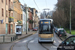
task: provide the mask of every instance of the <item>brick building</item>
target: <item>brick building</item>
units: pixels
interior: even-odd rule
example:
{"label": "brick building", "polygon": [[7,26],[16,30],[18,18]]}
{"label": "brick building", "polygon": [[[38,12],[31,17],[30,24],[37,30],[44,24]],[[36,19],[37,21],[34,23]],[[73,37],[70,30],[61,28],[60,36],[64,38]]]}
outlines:
{"label": "brick building", "polygon": [[33,24],[32,23],[34,22],[31,23],[32,20],[33,22],[33,15],[30,7],[29,10],[29,29],[32,29],[33,28]]}

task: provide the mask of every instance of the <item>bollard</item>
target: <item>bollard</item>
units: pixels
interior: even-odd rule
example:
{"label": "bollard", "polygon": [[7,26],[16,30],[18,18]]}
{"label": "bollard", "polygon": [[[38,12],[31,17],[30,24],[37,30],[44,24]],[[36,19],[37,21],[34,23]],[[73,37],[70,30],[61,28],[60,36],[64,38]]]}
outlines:
{"label": "bollard", "polygon": [[15,35],[15,39],[16,41],[16,37]]}
{"label": "bollard", "polygon": [[5,35],[3,35],[3,42],[5,42]]}
{"label": "bollard", "polygon": [[16,34],[16,39],[18,39],[18,36]]}
{"label": "bollard", "polygon": [[12,36],[11,38],[11,43],[12,41]]}
{"label": "bollard", "polygon": [[16,35],[15,38],[16,39],[17,39]]}
{"label": "bollard", "polygon": [[14,38],[13,36],[13,40],[14,42]]}
{"label": "bollard", "polygon": [[14,35],[14,41],[16,39]]}

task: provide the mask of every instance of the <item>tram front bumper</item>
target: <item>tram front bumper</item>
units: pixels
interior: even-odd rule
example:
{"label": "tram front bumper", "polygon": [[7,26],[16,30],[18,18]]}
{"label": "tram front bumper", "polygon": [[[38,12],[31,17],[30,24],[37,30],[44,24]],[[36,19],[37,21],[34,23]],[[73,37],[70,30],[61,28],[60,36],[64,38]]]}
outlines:
{"label": "tram front bumper", "polygon": [[54,39],[52,38],[39,38],[39,40],[37,41],[42,42],[54,42]]}

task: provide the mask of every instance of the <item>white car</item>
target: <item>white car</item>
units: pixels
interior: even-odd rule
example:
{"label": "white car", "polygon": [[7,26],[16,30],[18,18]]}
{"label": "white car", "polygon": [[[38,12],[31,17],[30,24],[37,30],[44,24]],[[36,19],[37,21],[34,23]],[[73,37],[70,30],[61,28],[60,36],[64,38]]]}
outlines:
{"label": "white car", "polygon": [[57,33],[58,36],[66,36],[66,30],[65,32],[64,28],[58,28]]}

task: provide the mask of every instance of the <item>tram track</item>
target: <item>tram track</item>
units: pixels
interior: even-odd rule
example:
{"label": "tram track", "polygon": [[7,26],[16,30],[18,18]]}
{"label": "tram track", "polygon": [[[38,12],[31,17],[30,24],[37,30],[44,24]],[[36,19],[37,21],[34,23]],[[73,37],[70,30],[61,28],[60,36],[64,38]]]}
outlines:
{"label": "tram track", "polygon": [[[23,47],[27,47],[24,49],[28,50],[31,50],[32,49],[29,45],[33,40],[33,43],[36,37],[37,39],[37,36],[34,36],[30,37],[30,39],[26,42],[24,43],[27,44]],[[45,46],[47,45],[44,45],[44,43],[39,43],[37,44],[41,44],[39,45],[43,48],[42,49],[48,50],[52,50],[49,48],[56,47],[58,46],[54,43],[56,42],[52,43],[48,43],[50,44],[50,47],[46,47],[49,45]],[[46,44],[47,44],[47,43],[46,42]]]}
{"label": "tram track", "polygon": [[[47,50],[51,50],[46,47],[41,43],[40,43],[42,47],[46,49]],[[56,46],[53,42],[51,45],[57,47],[57,44]]]}
{"label": "tram track", "polygon": [[[35,36],[34,38],[28,41],[26,46],[27,48],[27,50],[31,50],[30,49],[28,46],[29,42],[35,39]],[[47,50],[49,50],[49,49],[45,47],[41,42],[40,45]]]}
{"label": "tram track", "polygon": [[26,44],[27,50],[31,50],[30,49],[28,46],[28,45],[30,41],[35,39],[35,37],[33,38],[27,42],[27,46]]}
{"label": "tram track", "polygon": [[[31,50],[30,49],[28,46],[29,42],[35,39],[36,35],[35,37],[28,41],[26,46],[27,48],[27,50]],[[51,50],[42,44],[44,43],[37,43],[40,44],[44,49],[49,50]],[[53,43],[51,43],[51,45],[56,47],[58,46]]]}
{"label": "tram track", "polygon": [[40,43],[42,47],[46,49],[46,50],[50,50],[46,47],[41,43]]}

